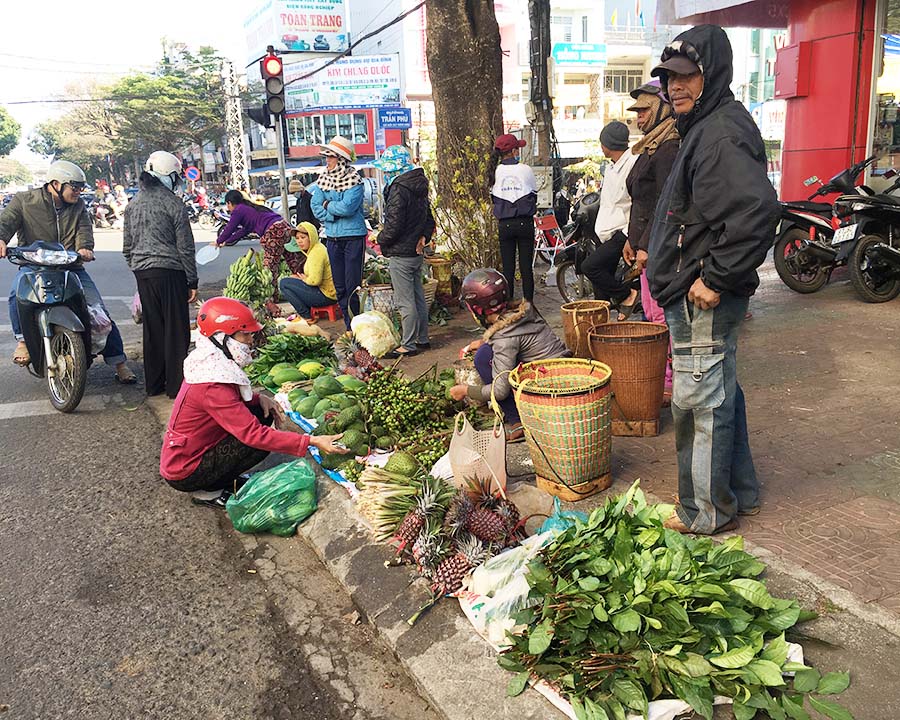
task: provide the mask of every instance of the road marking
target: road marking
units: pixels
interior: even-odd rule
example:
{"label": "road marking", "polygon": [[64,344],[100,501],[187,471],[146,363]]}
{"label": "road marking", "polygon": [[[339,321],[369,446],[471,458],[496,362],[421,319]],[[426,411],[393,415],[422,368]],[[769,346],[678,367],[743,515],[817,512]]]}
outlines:
{"label": "road marking", "polygon": [[[0,404],[0,421],[26,417],[31,417],[56,414],[57,412],[50,403],[49,399]],[[78,407],[78,411],[92,411],[103,410],[109,405],[111,398],[107,396],[89,396],[84,398]]]}

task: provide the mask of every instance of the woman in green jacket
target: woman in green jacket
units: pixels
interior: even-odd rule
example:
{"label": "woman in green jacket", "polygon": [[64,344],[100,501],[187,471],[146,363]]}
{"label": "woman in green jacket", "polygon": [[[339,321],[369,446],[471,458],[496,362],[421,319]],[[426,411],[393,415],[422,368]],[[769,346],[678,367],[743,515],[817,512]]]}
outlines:
{"label": "woman in green jacket", "polygon": [[316,228],[310,222],[301,222],[293,232],[293,238],[284,248],[290,252],[304,252],[306,257],[302,272],[280,279],[279,287],[282,297],[289,301],[299,315],[305,319],[310,321],[311,308],[331,305],[336,302],[337,295],[333,281],[329,258],[326,248],[321,244]]}

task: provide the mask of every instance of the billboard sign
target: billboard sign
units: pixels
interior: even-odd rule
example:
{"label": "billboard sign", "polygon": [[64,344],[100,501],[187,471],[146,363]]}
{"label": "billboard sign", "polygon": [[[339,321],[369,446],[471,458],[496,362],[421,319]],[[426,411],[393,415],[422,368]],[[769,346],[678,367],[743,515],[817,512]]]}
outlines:
{"label": "billboard sign", "polygon": [[579,43],[554,43],[551,53],[552,58],[557,66],[588,66],[601,67],[607,65],[607,49],[605,44]]}
{"label": "billboard sign", "polygon": [[412,128],[412,117],[411,108],[378,108],[378,116],[379,126],[386,130],[402,130]]}
{"label": "billboard sign", "polygon": [[308,77],[302,77],[330,62],[323,58],[285,65],[284,70],[287,112],[317,109],[352,108],[362,108],[400,105],[400,77],[399,56],[395,54],[385,55],[358,55],[345,57]]}
{"label": "billboard sign", "polygon": [[328,53],[339,53],[347,50],[349,41],[346,24],[346,0],[264,0],[245,21],[244,26],[249,61],[254,61],[265,55],[266,47],[272,44],[277,51]]}

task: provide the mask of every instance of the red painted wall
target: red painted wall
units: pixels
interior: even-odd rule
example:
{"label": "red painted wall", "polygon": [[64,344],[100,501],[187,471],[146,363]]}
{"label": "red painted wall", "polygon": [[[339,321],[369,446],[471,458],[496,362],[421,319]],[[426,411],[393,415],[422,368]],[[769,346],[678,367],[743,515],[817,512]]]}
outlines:
{"label": "red painted wall", "polygon": [[781,195],[783,199],[805,198],[809,193],[802,181],[813,174],[825,180],[864,157],[868,130],[876,0],[792,0],[790,8],[790,44],[808,40],[812,43],[809,96],[788,99],[782,161]]}

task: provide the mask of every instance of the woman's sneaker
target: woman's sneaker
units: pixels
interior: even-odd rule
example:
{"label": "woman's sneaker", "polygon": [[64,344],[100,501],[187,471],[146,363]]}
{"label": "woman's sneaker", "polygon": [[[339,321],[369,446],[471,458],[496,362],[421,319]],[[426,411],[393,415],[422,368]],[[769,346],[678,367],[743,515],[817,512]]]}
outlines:
{"label": "woman's sneaker", "polygon": [[[223,490],[217,495],[205,492],[192,494],[191,501],[194,505],[210,507],[222,510],[226,509],[227,500],[233,495],[229,490]],[[211,498],[206,496],[212,495]]]}

